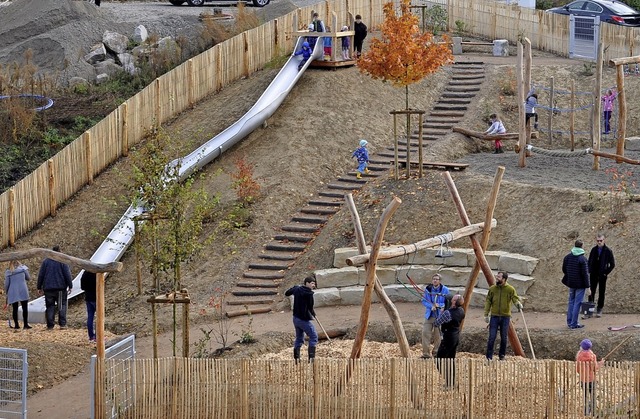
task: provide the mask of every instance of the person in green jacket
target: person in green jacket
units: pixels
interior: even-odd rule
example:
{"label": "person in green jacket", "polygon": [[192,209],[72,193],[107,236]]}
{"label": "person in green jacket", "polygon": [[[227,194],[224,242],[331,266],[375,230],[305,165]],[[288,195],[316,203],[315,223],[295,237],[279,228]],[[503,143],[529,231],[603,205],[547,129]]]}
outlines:
{"label": "person in green jacket", "polygon": [[507,334],[509,327],[511,316],[511,305],[514,304],[520,312],[522,305],[514,287],[507,283],[508,273],[504,271],[499,271],[495,277],[495,284],[490,287],[485,301],[484,310],[485,321],[489,324],[489,337],[487,346],[486,357],[488,360],[492,360],[498,329],[500,329],[500,336],[499,359],[504,360],[506,354],[507,340]]}

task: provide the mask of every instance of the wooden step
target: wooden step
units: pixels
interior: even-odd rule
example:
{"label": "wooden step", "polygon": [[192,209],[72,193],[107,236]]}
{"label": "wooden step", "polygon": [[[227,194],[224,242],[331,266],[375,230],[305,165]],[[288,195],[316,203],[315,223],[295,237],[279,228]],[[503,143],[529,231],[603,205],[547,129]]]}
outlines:
{"label": "wooden step", "polygon": [[307,249],[305,244],[293,242],[289,242],[285,243],[277,241],[273,241],[265,245],[266,250],[276,251],[293,252],[301,252]]}
{"label": "wooden step", "polygon": [[447,87],[447,91],[452,92],[467,92],[472,93],[480,91],[481,89],[479,85],[476,85],[472,86],[449,86]]}
{"label": "wooden step", "polygon": [[433,129],[450,130],[455,124],[452,122],[443,123],[439,122],[430,122],[432,121],[423,123],[423,128],[429,129]]}
{"label": "wooden step", "polygon": [[479,86],[482,84],[482,80],[450,80],[447,89],[448,89],[452,86]]}
{"label": "wooden step", "polygon": [[235,286],[242,288],[278,288],[280,283],[274,281],[266,280],[252,279],[254,280],[240,281]]}
{"label": "wooden step", "polygon": [[339,208],[331,207],[317,206],[313,206],[309,205],[302,208],[300,211],[305,214],[313,214],[326,215],[330,215],[334,214],[339,211]]}
{"label": "wooden step", "polygon": [[268,304],[269,305],[275,303],[275,299],[271,298],[251,297],[235,297],[226,299],[225,304],[233,306],[240,306],[245,305],[249,306],[254,305],[264,305]]}
{"label": "wooden step", "polygon": [[318,193],[319,196],[337,198],[345,199],[346,193],[340,191],[332,190],[323,190]]}
{"label": "wooden step", "polygon": [[465,111],[468,109],[467,106],[460,105],[440,104],[436,104],[433,108],[434,110],[451,111]]}
{"label": "wooden step", "polygon": [[266,251],[259,254],[258,257],[264,259],[270,260],[289,261],[295,261],[300,254],[299,252],[282,252],[270,251]]}
{"label": "wooden step", "polygon": [[318,206],[338,207],[344,204],[344,199],[328,199],[316,198],[309,201],[308,202],[309,205]]}
{"label": "wooden step", "polygon": [[342,176],[337,179],[338,182],[355,183],[360,184],[364,184],[367,182],[366,179],[358,179],[355,175],[356,171],[355,170],[348,173],[348,176]]}
{"label": "wooden step", "polygon": [[283,226],[282,229],[284,231],[296,232],[309,233],[314,233],[320,230],[320,226],[316,224],[298,223],[293,223]]}
{"label": "wooden step", "polygon": [[251,270],[243,272],[243,278],[262,279],[271,279],[269,280],[283,279],[285,275],[282,271],[264,270]]}
{"label": "wooden step", "polygon": [[471,103],[471,99],[466,98],[462,99],[454,98],[448,98],[446,99],[440,99],[435,103],[441,104],[462,105],[467,105]]}
{"label": "wooden step", "polygon": [[267,271],[271,270],[272,271],[287,270],[291,264],[284,262],[273,261],[269,262],[265,262],[259,261],[261,262],[250,262],[248,266],[251,269],[265,270]]}
{"label": "wooden step", "polygon": [[290,233],[282,233],[275,235],[274,239],[284,241],[294,242],[307,243],[313,240],[316,236],[310,235]]}
{"label": "wooden step", "polygon": [[326,186],[331,189],[346,190],[356,190],[361,189],[362,185],[358,183],[330,183]]}
{"label": "wooden step", "polygon": [[[446,170],[461,171],[466,169],[470,164],[459,163],[443,162],[431,162],[423,161],[423,167],[426,168],[442,170]],[[412,160],[410,162],[410,166],[418,166],[420,162]],[[400,161],[399,165],[406,168],[406,158],[404,161]]]}
{"label": "wooden step", "polygon": [[231,291],[231,295],[238,296],[263,296],[276,295],[279,293],[275,290],[255,289],[235,289]]}
{"label": "wooden step", "polygon": [[236,317],[253,314],[267,313],[271,311],[271,307],[252,306],[245,309],[226,311],[225,315],[230,318]]}
{"label": "wooden step", "polygon": [[450,117],[461,118],[465,116],[465,112],[455,111],[441,110],[439,111],[432,111],[430,114],[430,118],[431,116],[438,117]]}
{"label": "wooden step", "polygon": [[328,221],[328,217],[323,216],[319,215],[301,214],[297,214],[292,217],[292,221],[310,224],[316,224],[320,225],[324,224]]}
{"label": "wooden step", "polygon": [[454,74],[451,76],[451,80],[455,81],[462,80],[480,80],[485,78],[485,74]]}
{"label": "wooden step", "polygon": [[473,98],[477,95],[475,93],[465,92],[443,92],[441,96],[441,97],[448,98]]}

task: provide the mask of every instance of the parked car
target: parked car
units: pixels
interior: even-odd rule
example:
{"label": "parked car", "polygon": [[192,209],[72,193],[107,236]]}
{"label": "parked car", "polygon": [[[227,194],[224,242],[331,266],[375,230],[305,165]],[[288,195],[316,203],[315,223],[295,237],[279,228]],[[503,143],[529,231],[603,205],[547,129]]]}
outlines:
{"label": "parked car", "polygon": [[[191,6],[203,6],[206,1],[212,1],[218,3],[222,3],[232,5],[237,3],[237,1],[229,0],[231,1],[219,0],[168,0],[171,4],[176,6],[180,6],[186,3]],[[269,4],[271,0],[248,0],[247,3],[249,3],[256,7],[263,7]]]}
{"label": "parked car", "polygon": [[546,12],[568,15],[600,17],[600,21],[625,26],[640,26],[640,11],[633,8],[622,2],[613,0],[577,0],[563,6],[549,9]]}

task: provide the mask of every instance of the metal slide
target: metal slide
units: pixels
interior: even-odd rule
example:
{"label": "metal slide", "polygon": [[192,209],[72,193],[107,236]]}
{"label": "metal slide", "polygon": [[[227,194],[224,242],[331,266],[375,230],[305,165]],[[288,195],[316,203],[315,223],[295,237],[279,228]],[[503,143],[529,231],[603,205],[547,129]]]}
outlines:
{"label": "metal slide", "polygon": [[[298,72],[298,66],[303,57],[292,55],[250,110],[233,124],[185,157],[172,161],[169,165],[180,164],[179,177],[181,181],[217,158],[224,152],[246,137],[273,115],[313,60],[323,58],[323,46],[322,37],[318,37],[312,56]],[[134,237],[134,224],[133,219],[144,212],[145,208],[143,203],[134,203],[128,209],[89,260],[96,263],[107,263],[119,260],[132,242]],[[46,323],[44,297],[40,297],[29,302],[29,322]],[[80,279],[84,271],[80,271],[73,281],[73,288],[69,298],[73,298],[83,292],[80,288]],[[297,42],[294,51],[299,51],[305,39],[301,36]]]}

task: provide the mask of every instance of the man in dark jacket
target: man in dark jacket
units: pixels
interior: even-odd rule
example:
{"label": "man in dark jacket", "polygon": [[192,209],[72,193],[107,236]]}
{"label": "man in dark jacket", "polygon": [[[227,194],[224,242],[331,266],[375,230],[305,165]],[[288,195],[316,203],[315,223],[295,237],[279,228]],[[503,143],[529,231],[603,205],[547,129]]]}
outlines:
{"label": "man in dark jacket", "polygon": [[[48,258],[43,261],[38,274],[37,288],[40,293],[44,293],[46,310],[47,330],[53,330],[55,323],[55,306],[58,305],[59,324],[61,329],[66,329],[67,319],[66,320],[67,306],[67,296],[73,287],[71,272],[69,266],[65,264]],[[60,248],[56,245],[51,249],[56,252],[60,252]]]}
{"label": "man in dark jacket", "polygon": [[81,277],[81,289],[84,291],[87,314],[87,329],[90,342],[95,342],[96,338],[94,326],[94,321],[96,309],[96,274],[85,270]]}
{"label": "man in dark jacket", "polygon": [[460,327],[461,323],[465,316],[464,310],[462,307],[464,303],[464,296],[457,294],[451,298],[451,307],[443,312],[436,320],[434,325],[441,328],[443,336],[435,358],[442,359],[451,359],[450,364],[446,363],[441,366],[438,361],[438,368],[444,367],[444,373],[446,386],[450,387],[455,384],[455,362],[452,360],[455,358],[459,341]]}
{"label": "man in dark jacket", "polygon": [[596,317],[601,317],[605,299],[606,285],[607,278],[609,274],[615,267],[615,262],[613,252],[605,243],[605,235],[601,233],[596,236],[596,245],[591,250],[588,261],[589,272],[591,283],[591,294],[587,300],[593,303],[596,291],[599,288]]}
{"label": "man in dark jacket", "polygon": [[285,291],[285,296],[294,296],[293,307],[293,320],[296,336],[294,343],[294,358],[297,364],[300,358],[300,349],[304,343],[304,334],[306,333],[309,338],[308,357],[311,363],[315,357],[316,347],[318,343],[318,336],[314,326],[311,321],[315,316],[313,291],[316,287],[316,279],[310,276],[304,279],[303,286],[297,285]]}
{"label": "man in dark jacket", "polygon": [[564,276],[562,281],[569,289],[569,294],[567,312],[567,324],[570,329],[577,329],[585,326],[578,323],[578,319],[580,311],[580,307],[584,298],[585,292],[589,295],[591,294],[588,267],[588,262],[586,258],[582,240],[577,239],[571,251],[564,259],[562,269]]}

